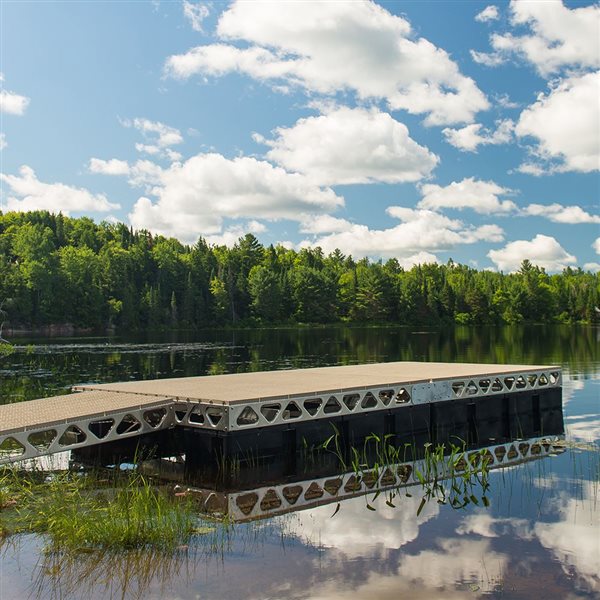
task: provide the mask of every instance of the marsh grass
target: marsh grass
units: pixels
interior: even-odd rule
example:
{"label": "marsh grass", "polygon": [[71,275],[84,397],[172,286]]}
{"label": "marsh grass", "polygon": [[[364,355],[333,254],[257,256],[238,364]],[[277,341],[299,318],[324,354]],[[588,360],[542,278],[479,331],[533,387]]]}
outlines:
{"label": "marsh grass", "polygon": [[12,499],[11,491],[8,485],[8,478],[4,475],[0,475],[0,511],[5,509],[8,506]]}
{"label": "marsh grass", "polygon": [[489,466],[494,460],[486,449],[466,452],[464,442],[461,447],[451,443],[449,448],[442,444],[434,447],[430,444],[426,444],[423,462],[423,472],[415,467],[415,475],[424,490],[424,495],[417,513],[418,515],[428,500],[434,500],[441,504],[447,504],[456,509],[461,509],[470,504],[489,506]]}
{"label": "marsh grass", "polygon": [[0,539],[6,537],[15,529],[14,524],[14,507],[18,504],[19,498],[18,492],[14,483],[14,478],[12,474],[12,469],[0,470]]}
{"label": "marsh grass", "polygon": [[[334,433],[322,443],[322,448],[333,453],[338,459],[343,468],[352,470],[357,480],[378,480],[383,473],[396,471],[403,480],[403,473],[412,473],[414,481],[423,491],[422,499],[417,511],[418,517],[427,503],[432,500],[440,504],[447,504],[456,509],[461,509],[470,504],[489,506],[489,467],[493,460],[487,449],[468,451],[464,440],[458,440],[460,444],[437,444],[425,443],[421,449],[412,444],[397,447],[390,443],[391,434],[381,437],[374,433],[365,437],[362,448],[351,446],[345,450],[338,429],[333,425]],[[386,504],[391,507],[395,507],[393,501],[399,494],[399,488],[386,491]],[[382,492],[377,490],[372,499],[377,498]],[[375,510],[372,505],[367,502],[367,509]],[[408,457],[413,458],[407,462]]]}
{"label": "marsh grass", "polygon": [[137,473],[100,478],[95,474],[84,475],[70,472],[48,474],[34,473],[21,473],[7,468],[0,477],[0,490],[2,488],[5,507],[0,514],[3,530],[14,533],[35,532],[48,536],[52,547],[84,551],[90,549],[125,549],[149,547],[162,550],[171,550],[187,542],[192,534],[206,534],[212,528],[204,526],[195,512],[192,498],[175,497],[154,486],[150,479]]}

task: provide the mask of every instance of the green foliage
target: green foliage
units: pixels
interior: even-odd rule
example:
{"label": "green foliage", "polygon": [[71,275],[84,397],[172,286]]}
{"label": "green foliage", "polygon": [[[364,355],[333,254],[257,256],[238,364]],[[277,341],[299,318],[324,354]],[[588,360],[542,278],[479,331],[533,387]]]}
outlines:
{"label": "green foliage", "polygon": [[113,327],[121,330],[183,328],[260,323],[397,323],[413,325],[533,323],[599,322],[600,275],[568,268],[561,274],[551,275],[526,260],[518,272],[509,274],[481,271],[449,261],[447,265],[423,264],[405,271],[394,258],[382,264],[363,259],[357,262],[336,250],[326,257],[320,248],[295,251],[280,246],[264,248],[252,234],[245,235],[233,247],[209,246],[201,237],[193,247],[143,230],[134,231],[123,224],[95,223],[86,217],[77,219],[41,212],[0,214],[0,296],[6,328],[28,328],[67,323],[83,328]]}
{"label": "green foliage", "polygon": [[227,291],[225,283],[217,277],[213,277],[210,281],[210,293],[212,301],[213,311],[215,321],[219,324],[226,322],[229,311],[229,295]]}
{"label": "green foliage", "polygon": [[15,348],[11,344],[5,343],[1,343],[0,341],[0,358],[9,356],[15,352]]}
{"label": "green foliage", "polygon": [[292,279],[292,291],[295,308],[294,315],[295,319],[300,322],[312,322],[323,323],[335,321],[335,282],[322,271],[312,267],[301,264],[294,269]]}
{"label": "green foliage", "polygon": [[55,548],[78,550],[102,548],[126,548],[149,547],[171,550],[186,540],[197,528],[197,519],[189,501],[176,499],[154,488],[145,477],[135,474],[128,476],[124,482],[115,481],[115,488],[98,489],[93,478],[89,482],[84,478],[66,472],[54,475],[47,481],[38,484],[14,474],[10,483],[18,496],[16,526],[18,531],[34,531],[48,535]]}
{"label": "green foliage", "polygon": [[257,317],[266,322],[276,322],[280,320],[283,314],[282,308],[283,288],[281,277],[275,272],[262,265],[256,265],[249,271],[248,284],[249,290],[252,301],[252,308]]}

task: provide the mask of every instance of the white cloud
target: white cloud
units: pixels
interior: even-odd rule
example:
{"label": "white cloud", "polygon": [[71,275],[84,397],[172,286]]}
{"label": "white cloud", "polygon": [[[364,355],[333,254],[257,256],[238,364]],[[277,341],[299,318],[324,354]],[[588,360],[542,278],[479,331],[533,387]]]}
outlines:
{"label": "white cloud", "polygon": [[255,220],[252,220],[243,225],[234,225],[224,230],[221,234],[211,235],[204,238],[209,245],[215,245],[232,247],[238,242],[239,238],[248,233],[256,234],[263,233],[267,230],[265,225]]}
{"label": "white cloud", "polygon": [[172,162],[178,161],[183,157],[180,153],[173,150],[169,148],[164,148],[158,145],[137,143],[135,145],[136,150],[141,153],[145,153],[153,156],[166,158]]}
{"label": "white cloud", "polygon": [[482,64],[489,67],[495,67],[504,64],[507,60],[502,56],[495,53],[488,53],[470,50],[470,54],[474,62],[478,64]]}
{"label": "white cloud", "polygon": [[[580,590],[587,588],[587,592],[600,590],[599,565],[600,538],[598,532],[600,525],[600,513],[597,498],[597,484],[592,481],[581,481],[581,485],[574,494],[554,491],[561,482],[554,474],[544,477],[539,476],[532,481],[533,485],[542,489],[551,513],[555,510],[558,514],[550,514],[551,522],[545,522],[543,518],[534,520],[511,518],[494,518],[487,512],[476,512],[463,518],[456,531],[462,535],[474,534],[487,538],[503,537],[537,543],[550,550],[568,578],[575,581],[575,587]],[[583,428],[573,427],[571,423],[566,424],[569,437],[588,441],[597,439],[600,427],[597,413],[566,418],[570,420],[584,418],[589,426],[586,430],[583,422],[579,423]],[[576,387],[582,390],[583,382],[575,381]],[[485,564],[489,559],[485,555]],[[567,375],[564,382],[568,381]]]}
{"label": "white cloud", "polygon": [[0,72],[0,82],[1,86],[0,93],[0,113],[4,113],[21,116],[24,114],[30,102],[29,98],[8,90],[4,89],[4,77]]}
{"label": "white cloud", "polygon": [[560,498],[559,519],[555,522],[538,522],[535,526],[535,532],[541,544],[552,551],[556,557],[564,572],[569,577],[573,577],[573,570],[586,582],[592,592],[600,590],[599,563],[600,538],[598,534],[600,526],[600,505],[597,500],[597,482],[587,481],[582,483],[580,492],[571,497],[567,496]]}
{"label": "white cloud", "polygon": [[389,215],[402,221],[399,225],[383,230],[370,229],[365,225],[347,223],[335,232],[310,240],[305,240],[303,245],[320,246],[327,253],[339,248],[342,252],[358,257],[376,257],[405,259],[413,264],[417,262],[438,262],[432,252],[450,249],[462,244],[472,244],[480,241],[497,242],[503,240],[503,230],[496,225],[484,225],[478,228],[466,225],[462,221],[450,219],[439,213],[426,210],[416,210],[392,205],[386,211]]}
{"label": "white cloud", "polygon": [[89,164],[89,170],[93,173],[109,175],[125,175],[129,174],[129,166],[127,161],[116,159],[105,160],[97,158],[91,158]]}
{"label": "white cloud", "polygon": [[428,176],[439,161],[438,157],[412,139],[406,126],[392,118],[389,114],[367,109],[339,107],[326,114],[301,119],[291,128],[276,128],[274,140],[256,139],[271,147],[266,156],[289,171],[303,173],[320,185],[326,185],[383,182],[387,183],[414,182]]}
{"label": "white cloud", "polygon": [[472,178],[466,178],[458,182],[453,182],[446,186],[441,186],[434,184],[425,184],[419,187],[423,197],[418,204],[418,208],[438,210],[445,208],[452,208],[461,210],[465,208],[470,208],[481,214],[507,213],[516,209],[515,203],[509,200],[500,200],[499,196],[510,194],[511,190],[500,186],[492,181],[483,181]]}
{"label": "white cloud", "polygon": [[499,106],[503,108],[510,109],[519,108],[519,103],[512,101],[508,94],[504,93],[502,94],[498,94],[494,96],[494,100]]}
{"label": "white cloud", "polygon": [[385,99],[393,110],[404,109],[413,114],[427,114],[425,123],[432,125],[471,122],[475,113],[490,107],[487,99],[472,79],[461,74],[457,65],[446,52],[423,38],[411,39],[411,26],[405,19],[391,14],[375,3],[363,0],[351,2],[235,2],[221,14],[216,32],[222,42],[240,40],[248,42],[249,46],[241,48],[226,42],[196,47],[183,54],[170,56],[164,68],[171,76],[184,79],[196,74],[216,76],[237,72],[278,85],[302,87],[309,92],[328,95],[343,91],[353,91],[362,99]]}
{"label": "white cloud", "polygon": [[0,180],[7,184],[10,189],[7,201],[7,211],[22,211],[45,210],[67,214],[74,211],[79,212],[89,211],[94,212],[107,212],[121,207],[117,204],[110,203],[103,194],[94,194],[83,188],[78,188],[59,183],[45,183],[40,181],[31,167],[23,166],[19,170],[20,176],[0,174]]}
{"label": "white cloud", "polygon": [[553,170],[545,167],[545,166],[538,163],[532,162],[524,162],[515,169],[515,171],[525,174],[531,175],[537,177],[547,174],[552,173]]}
{"label": "white cloud", "polygon": [[501,56],[516,55],[533,64],[544,77],[565,68],[598,68],[600,64],[600,54],[598,50],[598,32],[600,24],[600,7],[596,5],[571,9],[565,6],[561,0],[546,0],[542,2],[518,1],[512,0],[510,6],[512,24],[517,27],[528,26],[532,33],[528,35],[494,34],[491,38],[491,44],[496,53]]}
{"label": "white cloud", "polygon": [[290,240],[283,240],[277,242],[276,246],[280,246],[286,249],[294,249],[295,246],[294,245]]}
{"label": "white cloud", "polygon": [[505,247],[498,250],[492,250],[488,252],[488,257],[495,263],[499,270],[513,272],[519,269],[522,261],[526,259],[549,272],[558,272],[569,266],[574,265],[577,261],[576,257],[567,253],[554,237],[538,234],[531,241],[521,240],[508,243]]}
{"label": "white cloud", "polygon": [[[585,388],[585,383],[580,379],[578,374],[572,372],[568,369],[563,370],[563,407],[566,407],[572,400],[578,396],[579,392]],[[568,434],[568,427],[567,432]]]}
{"label": "white cloud", "polygon": [[166,158],[171,161],[177,161],[181,159],[181,154],[169,148],[183,142],[183,137],[181,133],[178,129],[157,121],[153,121],[143,118],[136,118],[132,120],[121,120],[122,125],[126,127],[132,127],[140,131],[148,143],[136,143],[135,147],[138,152],[152,155],[157,157]]}
{"label": "white cloud", "polygon": [[195,3],[185,0],[184,0],[183,7],[184,15],[191,25],[193,30],[200,32],[203,32],[203,22],[210,13],[208,6],[202,3]]}
{"label": "white cloud", "polygon": [[442,130],[447,142],[456,147],[462,151],[476,152],[479,145],[496,145],[508,143],[512,140],[514,128],[514,122],[509,119],[497,122],[495,131],[491,131],[487,129],[482,129],[482,125],[478,123],[468,125],[459,129],[446,128]]}
{"label": "white cloud", "polygon": [[4,133],[0,133],[0,151],[4,149],[8,146],[8,143],[6,141],[6,137]]}
{"label": "white cloud", "polygon": [[342,205],[344,200],[329,188],[320,189],[300,174],[290,174],[267,162],[245,157],[230,160],[218,154],[199,154],[181,164],[175,163],[167,169],[161,169],[152,163],[136,165],[138,172],[137,185],[149,185],[150,193],[158,198],[155,203],[145,196],[138,200],[129,216],[133,227],[148,229],[190,241],[196,239],[198,235],[220,235],[224,219],[281,219],[302,220],[307,213],[329,212]]}
{"label": "white cloud", "polygon": [[554,159],[561,161],[557,170],[566,171],[591,172],[600,168],[600,114],[598,103],[598,94],[600,87],[600,71],[583,75],[566,78],[547,94],[541,94],[536,102],[521,113],[515,132],[520,137],[531,136],[537,139],[538,145],[535,151],[539,156],[547,160]]}
{"label": "white cloud", "polygon": [[593,242],[592,247],[596,253],[600,255],[600,237],[599,237]]}
{"label": "white cloud", "polygon": [[[314,600],[353,600],[359,598],[376,598],[380,600],[395,600],[399,598],[409,598],[413,600],[428,600],[442,597],[446,600],[460,600],[491,595],[497,591],[498,583],[504,581],[510,564],[510,555],[493,550],[489,540],[452,539],[436,537],[433,548],[415,549],[398,553],[398,563],[389,563],[393,555],[382,553],[372,530],[366,530],[367,540],[373,538],[370,547],[365,549],[361,556],[366,557],[368,562],[379,566],[371,571],[361,569],[359,577],[347,576],[342,584],[338,578],[307,577],[301,589],[296,589],[288,583],[268,592],[268,597],[308,597]],[[342,558],[353,550],[353,539],[338,549],[322,548],[324,554],[318,558],[324,570],[333,572],[353,563]],[[397,527],[396,522],[391,520],[382,534],[388,537]],[[470,591],[466,584],[473,585],[477,592]],[[349,523],[346,528],[350,534],[354,527]],[[314,538],[314,544],[319,543],[320,538]],[[408,512],[409,518],[415,514]]]}
{"label": "white cloud", "polygon": [[475,512],[462,519],[455,532],[461,535],[475,535],[487,538],[495,538],[501,535],[505,535],[508,530],[516,530],[520,539],[531,539],[532,535],[530,529],[529,523],[526,519],[506,518],[498,518],[494,517],[487,512]]}
{"label": "white cloud", "polygon": [[[447,539],[437,539],[439,550],[426,549],[414,554],[408,554],[402,557],[398,572],[402,580],[413,582],[413,586],[417,582],[428,590],[443,590],[447,589],[454,591],[454,582],[459,581],[464,582],[468,581],[480,583],[484,581],[501,581],[508,565],[508,555],[493,551],[489,540]],[[435,593],[431,595],[427,594],[422,597],[435,597]],[[460,595],[464,598],[469,596]]]}
{"label": "white cloud", "polygon": [[112,158],[108,160],[92,158],[89,163],[88,169],[93,173],[111,176],[127,176],[129,184],[133,187],[137,187],[144,188],[148,194],[152,194],[155,186],[161,186],[164,169],[159,165],[149,160],[138,160],[134,163],[130,164],[126,161]]}
{"label": "white cloud", "polygon": [[530,135],[538,138],[540,142],[540,153],[550,157],[559,157],[564,159],[564,170],[572,170],[588,172],[599,168],[600,143],[598,133],[600,122],[597,100],[600,83],[600,71],[579,77],[572,77],[562,82],[546,96],[541,95],[536,103],[522,113],[517,128],[517,134],[521,136]]}
{"label": "white cloud", "polygon": [[544,217],[554,222],[570,224],[589,223],[600,223],[600,215],[591,215],[578,206],[564,206],[558,203],[554,203],[550,205],[531,204],[523,209],[522,214],[532,216],[539,216]]}
{"label": "white cloud", "polygon": [[[567,424],[568,440],[580,440],[592,444],[600,438],[600,415],[596,414],[594,415],[587,415],[581,419],[577,416],[574,417],[575,420]],[[596,263],[588,263],[584,266],[584,270],[594,272],[600,271],[600,264]],[[596,417],[595,419],[591,417]]]}
{"label": "white cloud", "polygon": [[[391,549],[400,548],[417,538],[420,526],[439,514],[439,505],[435,502],[428,502],[417,518],[415,516],[422,498],[415,496],[399,496],[396,502],[401,508],[393,508],[384,503],[389,497],[384,492],[375,499],[360,497],[344,501],[335,517],[331,518],[333,510],[332,504],[294,513],[293,533],[309,544],[318,543],[327,548],[341,551],[347,556],[359,557],[372,552],[373,548],[382,549]],[[376,511],[365,510],[365,501],[371,502]]]}
{"label": "white cloud", "polygon": [[256,220],[250,220],[246,225],[246,230],[247,232],[255,234],[259,233],[263,233],[267,231],[267,227],[262,223]]}
{"label": "white cloud", "polygon": [[497,6],[493,5],[489,5],[479,13],[475,16],[475,20],[479,22],[488,22],[499,19],[499,12]]}
{"label": "white cloud", "polygon": [[157,143],[160,147],[166,147],[178,144],[183,141],[182,135],[178,129],[166,125],[160,122],[154,122],[147,119],[139,118],[133,119],[133,127],[146,134],[155,134],[158,136]]}
{"label": "white cloud", "polygon": [[431,264],[438,264],[439,262],[437,256],[429,252],[423,251],[418,252],[407,256],[402,256],[396,257],[399,265],[403,268],[407,270],[411,269],[414,265]]}
{"label": "white cloud", "polygon": [[323,233],[337,233],[352,230],[353,224],[345,219],[333,217],[325,214],[326,215],[307,215],[301,224],[300,231],[302,233],[322,234]]}
{"label": "white cloud", "polygon": [[157,155],[160,153],[161,149],[158,145],[137,143],[136,142],[135,148],[138,152],[142,153],[146,153],[152,155]]}
{"label": "white cloud", "polygon": [[139,160],[129,167],[129,183],[134,187],[142,187],[146,189],[148,193],[152,193],[154,186],[160,186],[162,183],[162,178],[164,171],[164,169],[155,163],[149,160]]}
{"label": "white cloud", "polygon": [[[600,272],[600,263],[592,262],[588,263],[585,263],[583,267],[584,271],[589,271],[593,273],[597,273]],[[600,435],[600,426],[597,433]],[[599,436],[595,436],[597,437],[593,439],[595,439]]]}

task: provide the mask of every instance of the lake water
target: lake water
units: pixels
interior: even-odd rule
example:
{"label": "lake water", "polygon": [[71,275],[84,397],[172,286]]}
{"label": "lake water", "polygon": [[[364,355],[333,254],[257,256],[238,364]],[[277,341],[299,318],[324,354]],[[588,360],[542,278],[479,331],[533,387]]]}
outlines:
{"label": "lake water", "polygon": [[26,339],[13,341],[18,345],[14,354],[0,359],[0,404],[62,393],[76,383],[114,381],[403,360],[561,365],[563,372],[563,414],[566,440],[561,449],[541,459],[489,472],[489,505],[470,503],[461,510],[430,500],[421,507],[423,491],[401,489],[390,504],[388,494],[363,496],[246,524],[237,524],[218,539],[204,537],[165,557],[149,551],[71,555],[47,554],[44,537],[32,535],[13,536],[0,545],[0,600],[31,598],[318,599],[367,598],[453,599],[466,598],[598,598],[600,590],[600,329],[592,327],[530,327],[422,329],[394,328],[336,328],[209,332],[199,334],[129,338]]}

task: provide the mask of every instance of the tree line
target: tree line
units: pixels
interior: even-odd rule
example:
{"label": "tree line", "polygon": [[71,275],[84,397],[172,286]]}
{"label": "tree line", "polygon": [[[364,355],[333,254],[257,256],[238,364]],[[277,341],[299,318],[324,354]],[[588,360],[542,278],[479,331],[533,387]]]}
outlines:
{"label": "tree line", "polygon": [[250,233],[241,238],[233,247],[209,246],[202,237],[193,246],[143,230],[136,231],[122,223],[97,223],[86,217],[76,218],[41,211],[0,214],[0,296],[7,326],[31,328],[67,322],[81,328],[130,330],[264,324],[329,323],[462,324],[494,324],[528,322],[598,322],[599,318],[600,275],[569,268],[553,276],[526,260],[517,273],[507,274],[476,269],[450,261],[446,264],[423,264],[404,270],[395,258],[378,262],[354,259],[337,250],[326,256],[320,248],[288,249],[281,246],[264,246]]}

